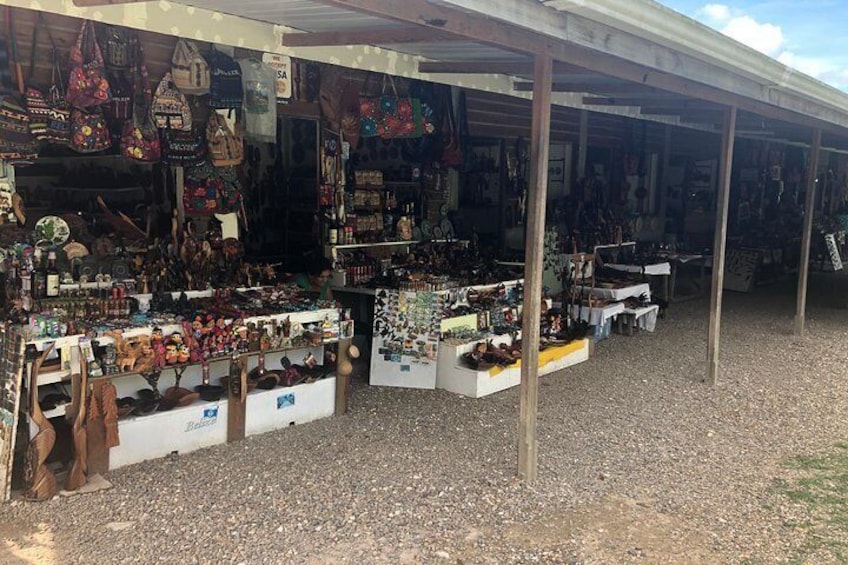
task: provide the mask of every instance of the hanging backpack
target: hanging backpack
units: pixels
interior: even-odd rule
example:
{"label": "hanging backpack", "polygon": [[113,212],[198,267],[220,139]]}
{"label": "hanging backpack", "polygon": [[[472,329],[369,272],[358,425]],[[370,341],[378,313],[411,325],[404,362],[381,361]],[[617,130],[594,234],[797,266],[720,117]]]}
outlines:
{"label": "hanging backpack", "polygon": [[108,70],[128,70],[132,68],[134,64],[133,57],[133,49],[131,33],[127,30],[116,26],[109,26],[102,51],[105,65]]}
{"label": "hanging backpack", "polygon": [[169,129],[161,130],[161,161],[167,165],[189,167],[198,165],[206,160],[208,148],[202,131],[194,128],[190,131],[185,131]]}
{"label": "hanging backpack", "polygon": [[206,57],[210,70],[209,107],[222,109],[229,108],[240,108],[243,100],[242,74],[240,66],[233,58],[218,50],[213,47]]}
{"label": "hanging backpack", "polygon": [[233,166],[242,163],[244,156],[243,136],[235,133],[230,129],[225,119],[213,110],[208,120],[206,134],[210,159],[215,167]]}
{"label": "hanging backpack", "polygon": [[196,45],[192,42],[181,38],[177,41],[172,58],[171,72],[174,83],[181,92],[192,95],[202,95],[209,93],[211,80],[209,65],[201,54]]}
{"label": "hanging backpack", "polygon": [[166,72],[155,91],[151,110],[157,128],[167,128],[188,131],[192,126],[192,116],[190,107],[185,97],[175,86],[170,72]]}

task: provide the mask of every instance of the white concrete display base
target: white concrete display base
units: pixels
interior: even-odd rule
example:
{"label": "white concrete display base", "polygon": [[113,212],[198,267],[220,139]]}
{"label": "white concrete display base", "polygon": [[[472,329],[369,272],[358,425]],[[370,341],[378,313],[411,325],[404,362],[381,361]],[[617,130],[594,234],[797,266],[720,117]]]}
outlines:
{"label": "white concrete display base", "polygon": [[[462,366],[460,359],[462,354],[471,351],[479,339],[460,345],[453,345],[441,342],[436,387],[474,398],[482,397],[520,384],[521,366],[520,362],[506,368],[494,367],[486,371],[478,371]],[[590,347],[590,339],[582,339],[560,346],[550,347],[539,354],[538,376],[542,376],[589,359]],[[493,345],[511,342],[508,335],[491,337]]]}
{"label": "white concrete display base", "polygon": [[327,377],[314,382],[291,387],[266,390],[256,390],[248,394],[247,400],[245,429],[247,436],[263,433],[290,426],[333,416],[335,408],[335,395],[336,377]]}
{"label": "white concrete display base", "polygon": [[[227,433],[228,402],[223,399],[217,402],[198,402],[186,407],[176,408],[170,411],[119,420],[120,445],[109,450],[110,470],[147,460],[164,457],[175,452],[182,454],[219,444],[226,443]],[[251,391],[247,397],[245,435],[249,436],[332,416],[335,409],[335,377],[331,376],[320,380],[291,387]]]}
{"label": "white concrete display base", "polygon": [[189,406],[175,408],[169,411],[119,420],[118,424],[120,445],[109,450],[109,470],[151,459],[164,457],[174,452],[185,453],[226,442],[228,413],[226,399],[216,402],[198,402]]}

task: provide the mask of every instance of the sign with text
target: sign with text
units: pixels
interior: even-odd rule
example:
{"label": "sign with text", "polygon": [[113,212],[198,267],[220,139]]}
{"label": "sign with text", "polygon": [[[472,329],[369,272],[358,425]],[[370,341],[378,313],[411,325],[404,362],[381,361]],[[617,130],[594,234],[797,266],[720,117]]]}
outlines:
{"label": "sign with text", "polygon": [[838,246],[837,246],[835,234],[826,234],[824,237],[831,264],[834,271],[840,271],[843,267],[841,257]]}
{"label": "sign with text", "polygon": [[291,57],[284,55],[269,53],[263,53],[263,62],[267,64],[275,70],[275,84],[276,96],[278,100],[287,100],[291,98],[292,94],[292,66]]}

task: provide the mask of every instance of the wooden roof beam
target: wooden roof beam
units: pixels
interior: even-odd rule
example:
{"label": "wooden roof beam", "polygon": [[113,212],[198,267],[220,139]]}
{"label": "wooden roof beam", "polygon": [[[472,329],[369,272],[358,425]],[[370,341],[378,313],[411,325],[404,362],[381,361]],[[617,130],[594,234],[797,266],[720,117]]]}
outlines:
{"label": "wooden roof beam", "polygon": [[[616,93],[640,95],[646,95],[663,92],[656,89],[645,87],[632,83],[617,81],[614,79],[603,79],[605,80],[585,81],[587,80],[573,81],[558,81],[553,83],[553,92],[576,92],[612,94]],[[527,92],[532,91],[533,83],[520,81],[513,84],[513,89],[520,92]]]}
{"label": "wooden roof beam", "polygon": [[427,43],[449,41],[473,41],[465,37],[447,32],[442,32],[419,26],[385,29],[317,32],[305,33],[285,33],[282,38],[282,45],[288,47],[340,46],[349,45],[379,45],[413,43]]}
{"label": "wooden roof beam", "polygon": [[[517,76],[527,76],[532,77],[533,71],[533,64],[531,60],[523,61],[515,58],[515,60],[461,61],[421,61],[418,65],[418,72],[436,74],[440,73],[453,74],[503,74]],[[593,73],[588,73],[586,69],[581,68],[565,63],[554,63],[554,75],[567,75],[579,72],[587,76]]]}

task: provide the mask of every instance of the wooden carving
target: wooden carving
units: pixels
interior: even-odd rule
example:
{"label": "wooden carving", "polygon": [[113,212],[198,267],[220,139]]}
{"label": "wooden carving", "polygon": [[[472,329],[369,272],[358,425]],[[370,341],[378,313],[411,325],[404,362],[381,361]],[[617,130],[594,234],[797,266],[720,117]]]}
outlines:
{"label": "wooden carving", "polygon": [[42,364],[54,347],[51,343],[41,354],[31,367],[29,387],[30,399],[29,407],[31,420],[38,426],[39,430],[30,442],[27,449],[25,460],[24,478],[26,487],[24,497],[30,500],[41,501],[48,500],[58,493],[57,479],[45,464],[46,460],[55,444],[56,434],[52,425],[44,415],[39,405],[38,390],[38,375]]}
{"label": "wooden carving", "polygon": [[87,433],[84,427],[87,412],[86,405],[88,382],[87,363],[84,352],[80,351],[81,375],[74,375],[74,401],[78,406],[73,425],[72,433],[74,448],[74,459],[70,470],[67,476],[64,487],[68,491],[74,491],[86,484],[87,480]]}

